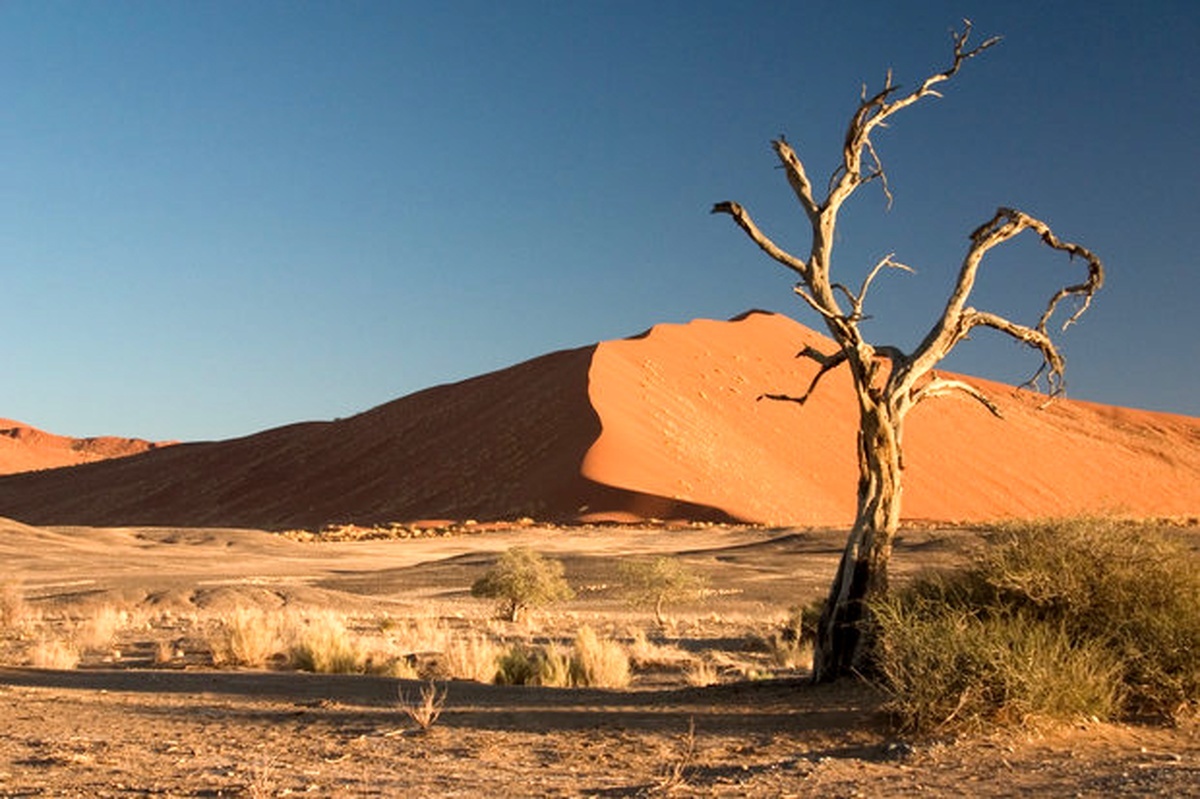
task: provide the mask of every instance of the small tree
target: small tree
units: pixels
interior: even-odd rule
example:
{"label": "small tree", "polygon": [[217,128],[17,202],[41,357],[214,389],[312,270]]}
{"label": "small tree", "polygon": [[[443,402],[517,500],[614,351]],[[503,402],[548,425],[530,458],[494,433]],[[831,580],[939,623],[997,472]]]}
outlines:
{"label": "small tree", "polygon": [[[977,327],[992,328],[1039,352],[1043,363],[1027,384],[1036,387],[1038,378],[1045,373],[1051,397],[1063,391],[1064,360],[1049,333],[1049,322],[1063,300],[1074,297],[1079,303],[1062,328],[1078,320],[1104,282],[1101,260],[1082,246],[1060,240],[1045,223],[1018,210],[1003,207],[974,232],[944,311],[914,350],[908,353],[896,346],[869,344],[860,328],[868,292],[877,276],[886,269],[913,271],[887,254],[868,271],[856,290],[830,279],[837,218],[843,204],[860,186],[877,180],[890,205],[892,196],[881,161],[872,142],[872,133],[886,126],[893,115],[927,97],[941,97],[935,86],[954,77],[965,62],[1000,41],[995,36],[968,50],[966,46],[971,27],[968,20],[962,33],[953,34],[953,58],[949,68],[928,77],[904,94],[888,72],[882,88],[868,97],[866,86],[846,132],[839,165],[832,173],[824,199],[816,194],[799,157],[782,136],[771,144],[811,228],[811,246],[807,259],[786,252],[758,228],[746,210],[736,202],[716,203],[711,212],[729,215],[760,249],[798,277],[793,292],[821,316],[838,349],[828,354],[807,346],[799,355],[819,365],[803,396],[764,394],[766,398],[804,403],[825,375],[844,364],[850,370],[859,412],[858,455],[859,473],[856,517],[819,624],[814,655],[814,679],[824,681],[849,673],[863,664],[868,599],[886,593],[888,563],[900,517],[903,423],[908,412],[924,400],[957,392],[975,399],[999,417],[999,408],[979,390],[966,382],[939,376],[933,368]],[[1029,229],[1049,248],[1086,262],[1086,278],[1053,293],[1036,324],[1026,325],[967,305],[983,258],[989,251]]]}
{"label": "small tree", "polygon": [[653,607],[656,620],[660,627],[665,624],[663,610],[666,603],[684,601],[699,595],[705,586],[704,579],[692,571],[683,563],[675,558],[662,556],[647,560],[622,561],[619,568],[625,585],[626,595],[631,603],[639,607]]}
{"label": "small tree", "polygon": [[474,597],[499,599],[499,611],[504,618],[515,623],[524,610],[571,599],[575,595],[564,578],[564,568],[560,561],[545,558],[527,547],[513,547],[504,552],[492,567],[472,585],[471,592]]}

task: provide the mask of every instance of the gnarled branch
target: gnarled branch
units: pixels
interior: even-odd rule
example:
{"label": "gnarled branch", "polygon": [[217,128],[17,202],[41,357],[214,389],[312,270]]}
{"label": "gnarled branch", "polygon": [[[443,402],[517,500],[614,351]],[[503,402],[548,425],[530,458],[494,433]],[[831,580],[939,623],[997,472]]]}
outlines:
{"label": "gnarled branch", "polygon": [[808,266],[805,262],[782,249],[760,230],[742,206],[736,202],[728,201],[714,204],[710,212],[714,214],[723,213],[730,215],[738,225],[762,250],[775,260],[804,277],[809,273]]}
{"label": "gnarled branch", "polygon": [[787,175],[788,180],[798,200],[811,221],[815,222],[819,215],[820,210],[813,196],[812,187],[805,170],[803,164],[782,133],[777,140],[772,141],[772,146],[779,160]]}
{"label": "gnarled branch", "polygon": [[996,417],[1003,418],[1003,414],[997,405],[985,394],[975,387],[963,381],[938,377],[934,375],[933,379],[927,383],[923,387],[912,393],[911,400],[914,406],[926,399],[945,395],[956,392],[964,393],[982,404]]}
{"label": "gnarled branch", "polygon": [[840,350],[831,355],[826,355],[810,346],[806,346],[796,357],[806,357],[818,363],[820,367],[802,396],[796,397],[790,395],[765,393],[756,398],[759,400],[766,399],[792,402],[803,405],[813,393],[822,378],[828,373],[848,360],[848,353],[844,350]]}
{"label": "gnarled branch", "polygon": [[[892,197],[881,162],[870,140],[871,133],[878,127],[885,125],[887,119],[899,111],[928,96],[941,97],[933,87],[953,77],[961,68],[964,63],[1000,41],[998,36],[991,37],[969,51],[965,46],[972,30],[971,20],[964,20],[964,31],[953,33],[954,46],[952,63],[947,69],[929,76],[918,86],[907,94],[891,99],[901,88],[893,83],[892,72],[888,69],[883,87],[875,94],[868,98],[864,87],[859,107],[851,119],[844,141],[842,163],[831,177],[828,205],[840,204],[860,183],[879,178],[890,207]],[[875,168],[868,174],[862,173],[862,161],[864,149],[872,158]]]}
{"label": "gnarled branch", "polygon": [[[1101,260],[1083,246],[1059,240],[1047,224],[1018,210],[1001,207],[990,220],[971,233],[971,244],[961,266],[957,281],[941,317],[914,353],[909,379],[914,382],[940,362],[974,327],[987,326],[1040,351],[1044,362],[1027,384],[1036,388],[1040,375],[1045,371],[1048,379],[1047,393],[1055,397],[1064,389],[1064,362],[1047,329],[1048,322],[1061,301],[1070,296],[1082,296],[1082,303],[1063,328],[1076,321],[1089,306],[1092,296],[1103,286],[1104,274]],[[1019,324],[999,315],[964,307],[972,292],[984,256],[992,249],[1026,230],[1034,230],[1048,247],[1088,261],[1088,276],[1084,282],[1062,288],[1051,297],[1044,312],[1035,327]]]}

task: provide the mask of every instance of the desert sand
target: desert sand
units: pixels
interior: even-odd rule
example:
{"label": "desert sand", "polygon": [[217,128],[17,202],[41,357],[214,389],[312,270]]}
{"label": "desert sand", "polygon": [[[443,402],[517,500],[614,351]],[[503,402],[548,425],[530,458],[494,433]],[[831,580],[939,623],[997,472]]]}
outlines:
{"label": "desert sand", "polygon": [[[18,579],[41,631],[0,635],[6,662],[35,635],[63,634],[107,606],[130,614],[112,639],[87,651],[77,670],[0,667],[0,796],[704,796],[752,797],[859,796],[1190,796],[1200,784],[1200,737],[1194,727],[1096,723],[962,739],[898,737],[889,732],[878,691],[859,682],[814,688],[800,669],[772,666],[760,642],[780,625],[788,606],[822,594],[843,544],[844,531],[726,527],[530,527],[404,540],[304,542],[260,530],[208,528],[44,528],[0,519],[2,579]],[[312,674],[273,669],[214,670],[196,625],[249,605],[271,610],[335,610],[373,634],[415,618],[522,639],[553,640],[587,623],[612,636],[647,629],[665,650],[715,663],[720,681],[707,687],[688,687],[680,666],[667,661],[641,668],[629,690],[509,687],[450,679],[444,714],[423,734],[398,707],[399,690],[415,696],[419,682],[378,676]],[[500,550],[518,544],[532,545],[562,560],[578,598],[517,625],[494,621],[490,603],[470,597],[466,588]],[[657,634],[651,613],[628,607],[613,589],[617,561],[638,554],[673,554],[710,579],[710,596],[671,607],[668,627]],[[918,527],[901,532],[893,561],[899,581],[919,569],[956,563],[976,540],[969,529]],[[170,644],[169,657],[154,659],[163,642]]]}
{"label": "desert sand", "polygon": [[[75,468],[0,477],[0,514],[36,524],[225,526],[279,529],[351,522],[366,524],[422,519],[579,521],[677,519],[800,525],[846,525],[854,513],[856,415],[846,373],[831,373],[806,405],[758,399],[765,393],[802,395],[817,366],[794,355],[807,345],[831,353],[831,341],[784,316],[753,311],[732,321],[659,325],[639,336],[551,354],[491,374],[419,392],[344,420],[296,424],[229,441],[182,444]],[[987,381],[963,377],[988,393],[1006,417],[998,420],[971,399],[953,396],[928,401],[911,413],[906,427],[905,518],[912,520],[970,520],[1090,513],[1175,517],[1200,514],[1200,419],[1060,399],[1041,409],[1045,397]]]}

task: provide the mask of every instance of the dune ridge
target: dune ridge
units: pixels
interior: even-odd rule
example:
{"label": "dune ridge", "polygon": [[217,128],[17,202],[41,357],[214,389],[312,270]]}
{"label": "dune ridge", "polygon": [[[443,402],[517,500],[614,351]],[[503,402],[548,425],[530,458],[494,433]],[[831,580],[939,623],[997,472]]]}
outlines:
{"label": "dune ridge", "polygon": [[156,448],[173,445],[175,441],[155,442],[141,439],[108,436],[77,438],[50,433],[14,420],[0,418],[0,475],[21,472],[55,468],[139,454]]}
{"label": "dune ridge", "polygon": [[[277,529],[349,522],[364,524],[422,519],[585,521],[669,518],[799,525],[844,525],[854,511],[856,414],[847,373],[832,372],[805,406],[759,399],[763,393],[802,394],[816,366],[794,356],[807,345],[830,352],[830,340],[784,316],[752,311],[729,322],[705,320],[657,326],[638,336],[546,355],[490,374],[418,392],[341,421],[300,423],[229,441],[181,444],[122,459],[0,478],[0,514],[32,524],[229,526]],[[971,400],[950,397],[928,401],[910,415],[906,429],[905,518],[960,521],[1104,511],[1145,517],[1200,514],[1200,419],[1065,400],[1038,410],[1043,398],[993,382],[966,378],[990,393],[1007,418],[998,421]]]}

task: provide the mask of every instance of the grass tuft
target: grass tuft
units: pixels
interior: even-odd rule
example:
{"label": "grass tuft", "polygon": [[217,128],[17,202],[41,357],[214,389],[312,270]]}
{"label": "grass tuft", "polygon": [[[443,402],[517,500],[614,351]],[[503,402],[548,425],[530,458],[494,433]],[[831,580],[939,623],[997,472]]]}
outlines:
{"label": "grass tuft", "polygon": [[21,627],[32,618],[33,614],[25,600],[21,585],[17,582],[8,580],[0,581],[0,631]]}
{"label": "grass tuft", "polygon": [[37,643],[30,649],[28,654],[30,665],[35,668],[65,670],[75,669],[80,660],[80,654],[74,646],[66,642],[56,639],[43,639]]}
{"label": "grass tuft", "polygon": [[415,723],[422,732],[428,732],[436,722],[442,713],[449,690],[443,687],[440,691],[435,683],[431,681],[420,690],[419,699],[410,699],[400,687],[398,703],[401,710]]}
{"label": "grass tuft", "polygon": [[240,606],[235,608],[225,617],[218,620],[215,629],[210,631],[208,638],[214,664],[218,666],[238,666],[254,668],[261,668],[276,654],[281,651],[281,620],[277,614],[269,614],[258,608]]}
{"label": "grass tuft", "polygon": [[571,683],[578,686],[592,687],[619,688],[628,686],[631,679],[629,654],[619,642],[600,638],[591,627],[586,625],[578,628],[570,661]]}

